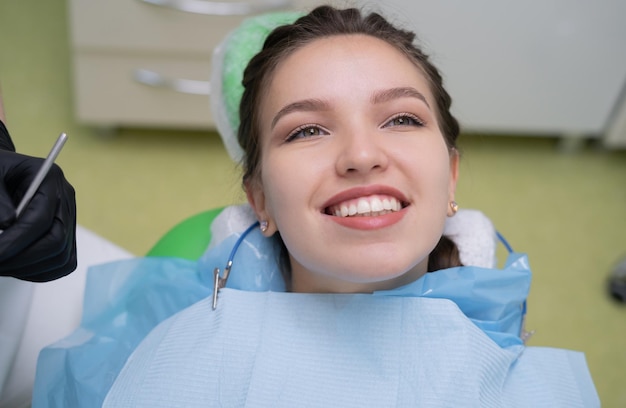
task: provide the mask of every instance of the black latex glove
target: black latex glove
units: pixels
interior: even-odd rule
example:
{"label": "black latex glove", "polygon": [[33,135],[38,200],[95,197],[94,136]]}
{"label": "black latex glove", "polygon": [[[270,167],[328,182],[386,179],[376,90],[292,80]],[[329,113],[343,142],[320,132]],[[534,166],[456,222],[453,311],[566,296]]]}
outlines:
{"label": "black latex glove", "polygon": [[0,276],[11,276],[28,281],[41,282],[53,280],[66,275],[75,270],[77,264],[76,253],[76,209],[74,189],[66,180],[60,167],[53,165],[34,196],[17,220],[15,216],[17,206],[45,160],[15,153],[13,143],[4,125],[0,120],[0,229],[5,230],[0,236]]}

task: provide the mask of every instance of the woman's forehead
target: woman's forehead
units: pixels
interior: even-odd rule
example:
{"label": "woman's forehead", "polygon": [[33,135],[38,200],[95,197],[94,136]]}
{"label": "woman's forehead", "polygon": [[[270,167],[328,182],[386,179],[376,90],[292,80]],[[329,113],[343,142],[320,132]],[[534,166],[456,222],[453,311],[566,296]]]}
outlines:
{"label": "woman's forehead", "polygon": [[385,41],[371,36],[360,34],[352,34],[327,37],[315,40],[297,49],[284,58],[275,68],[272,76],[268,81],[264,99],[272,106],[272,101],[283,104],[291,99],[309,98],[313,95],[323,96],[336,90],[342,90],[355,97],[363,92],[399,87],[411,86],[424,95],[430,105],[434,107],[434,101],[430,91],[429,82],[423,72],[409,56]]}

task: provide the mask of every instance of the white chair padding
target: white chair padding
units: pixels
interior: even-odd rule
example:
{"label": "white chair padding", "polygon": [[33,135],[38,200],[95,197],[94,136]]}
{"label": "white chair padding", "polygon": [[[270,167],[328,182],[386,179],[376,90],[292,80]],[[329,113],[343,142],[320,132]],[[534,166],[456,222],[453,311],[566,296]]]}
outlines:
{"label": "white chair padding", "polygon": [[[15,408],[30,407],[38,355],[42,348],[66,336],[78,327],[82,314],[83,296],[87,270],[91,265],[132,257],[131,253],[79,225],[76,232],[78,265],[76,271],[65,277],[48,283],[38,283],[22,282],[12,278],[5,278],[9,281],[9,289],[16,289],[9,299],[2,297],[4,289],[0,288],[0,299],[2,310],[0,314],[0,327],[15,327],[12,338],[7,340],[12,346],[12,356],[1,358],[11,363],[7,370],[4,386],[0,391],[0,408]],[[0,281],[1,286],[7,281]]]}

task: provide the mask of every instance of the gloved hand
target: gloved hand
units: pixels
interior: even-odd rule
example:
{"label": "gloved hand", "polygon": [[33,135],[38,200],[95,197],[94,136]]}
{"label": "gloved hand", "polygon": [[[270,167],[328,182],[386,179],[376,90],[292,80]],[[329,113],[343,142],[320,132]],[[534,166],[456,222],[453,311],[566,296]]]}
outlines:
{"label": "gloved hand", "polygon": [[15,153],[12,141],[4,125],[0,120],[0,229],[5,230],[0,236],[0,276],[12,276],[20,279],[37,282],[49,281],[67,275],[75,269],[77,264],[75,230],[76,232],[76,216],[75,193],[73,188],[64,177],[62,170],[54,164],[31,201],[25,208],[20,217],[16,220],[16,208],[42,164],[44,160]]}

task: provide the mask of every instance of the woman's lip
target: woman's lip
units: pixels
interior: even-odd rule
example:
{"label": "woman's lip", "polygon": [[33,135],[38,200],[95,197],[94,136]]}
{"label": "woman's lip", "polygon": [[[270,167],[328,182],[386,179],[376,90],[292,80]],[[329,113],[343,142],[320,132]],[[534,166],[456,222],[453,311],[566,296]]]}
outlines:
{"label": "woman's lip", "polygon": [[325,202],[322,208],[322,213],[328,208],[346,201],[363,197],[374,195],[386,195],[394,197],[404,205],[408,202],[407,198],[397,189],[391,186],[379,185],[374,185],[370,186],[365,186],[352,188],[341,192],[333,196]]}

